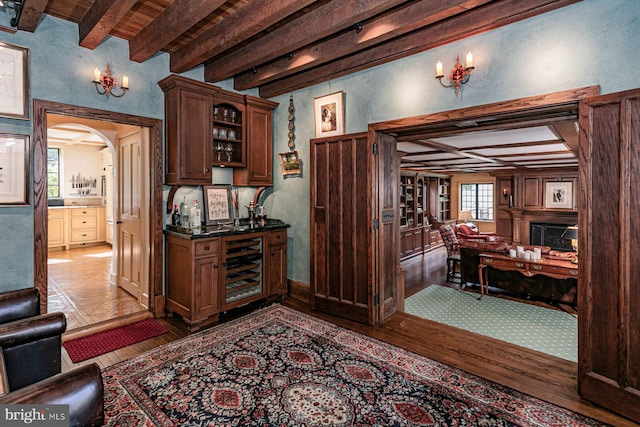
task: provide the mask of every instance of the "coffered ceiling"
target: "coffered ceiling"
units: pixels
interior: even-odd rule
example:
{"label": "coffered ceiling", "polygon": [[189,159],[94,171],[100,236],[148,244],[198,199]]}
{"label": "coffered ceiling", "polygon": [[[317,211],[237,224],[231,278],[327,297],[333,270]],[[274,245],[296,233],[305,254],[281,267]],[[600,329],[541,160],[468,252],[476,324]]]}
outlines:
{"label": "coffered ceiling", "polygon": [[400,137],[397,148],[401,156],[401,168],[419,171],[448,174],[482,172],[492,172],[502,170],[578,167],[577,150],[578,131],[575,119],[547,124],[500,129],[469,131],[454,133],[443,136],[429,137],[403,141]]}
{"label": "coffered ceiling", "polygon": [[[94,50],[108,34],[129,41],[129,56],[132,61],[143,62],[160,51],[170,53],[170,72],[181,73],[203,63],[206,82],[216,82],[233,77],[235,90],[259,88],[260,96],[268,98],[379,65],[566,6],[580,0],[211,0],[28,0],[4,2],[13,5],[21,5],[17,28],[22,31],[35,31],[43,13],[77,23],[79,45]],[[0,12],[12,13],[13,8],[0,6]]]}

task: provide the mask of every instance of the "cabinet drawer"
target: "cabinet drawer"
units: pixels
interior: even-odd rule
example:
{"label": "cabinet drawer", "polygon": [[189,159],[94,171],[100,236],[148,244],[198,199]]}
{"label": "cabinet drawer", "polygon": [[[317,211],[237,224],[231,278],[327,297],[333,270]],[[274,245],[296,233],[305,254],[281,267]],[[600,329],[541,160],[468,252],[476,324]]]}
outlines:
{"label": "cabinet drawer", "polygon": [[278,231],[273,231],[269,233],[269,241],[270,245],[273,245],[282,244],[286,242],[287,235],[287,231],[285,230],[280,230]]}
{"label": "cabinet drawer", "polygon": [[72,230],[71,235],[71,243],[81,243],[86,242],[93,241],[97,240],[97,232],[94,228],[93,230]]}
{"label": "cabinet drawer", "polygon": [[215,239],[213,240],[208,240],[200,242],[195,242],[195,256],[198,257],[207,256],[219,253],[219,239]]}
{"label": "cabinet drawer", "polygon": [[78,208],[74,209],[71,209],[71,216],[74,217],[78,217],[97,216],[97,209],[95,208],[89,208],[85,209]]}
{"label": "cabinet drawer", "polygon": [[71,224],[72,230],[92,228],[96,228],[97,224],[97,217],[85,216],[87,217],[71,217]]}
{"label": "cabinet drawer", "polygon": [[49,210],[48,211],[48,218],[64,218],[64,213],[65,215],[64,209],[51,209]]}
{"label": "cabinet drawer", "polygon": [[563,267],[546,265],[542,264],[536,264],[532,263],[530,266],[530,270],[536,272],[540,273],[555,274],[565,276],[573,276],[577,277],[578,271],[577,269],[574,269]]}

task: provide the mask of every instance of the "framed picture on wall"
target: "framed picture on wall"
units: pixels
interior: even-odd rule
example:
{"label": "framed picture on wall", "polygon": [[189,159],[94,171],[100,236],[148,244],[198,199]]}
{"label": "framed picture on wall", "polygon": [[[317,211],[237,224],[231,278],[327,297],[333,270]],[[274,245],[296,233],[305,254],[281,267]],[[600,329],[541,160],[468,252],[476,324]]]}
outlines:
{"label": "framed picture on wall", "polygon": [[344,95],[342,91],[314,99],[315,128],[316,137],[327,137],[344,134],[344,102],[343,104]]}
{"label": "framed picture on wall", "polygon": [[0,117],[29,120],[29,52],[28,48],[0,41]]}
{"label": "framed picture on wall", "polygon": [[211,225],[226,224],[232,222],[232,218],[231,185],[212,185],[212,186],[203,186],[204,194],[204,202],[205,206],[204,210],[205,218],[205,225]]}
{"label": "framed picture on wall", "polygon": [[573,209],[574,205],[573,200],[573,182],[569,181],[547,181],[545,184],[545,208],[550,209]]}
{"label": "framed picture on wall", "polygon": [[29,188],[28,184],[30,180],[29,159],[29,136],[25,135],[0,133],[0,206],[29,205]]}

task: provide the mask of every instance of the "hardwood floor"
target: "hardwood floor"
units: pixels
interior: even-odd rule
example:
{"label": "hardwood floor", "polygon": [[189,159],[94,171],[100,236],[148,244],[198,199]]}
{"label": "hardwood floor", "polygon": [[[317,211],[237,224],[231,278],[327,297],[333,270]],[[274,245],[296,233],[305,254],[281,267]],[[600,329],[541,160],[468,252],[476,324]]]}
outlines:
{"label": "hardwood floor", "polygon": [[50,251],[48,257],[48,312],[60,311],[66,314],[68,331],[111,320],[123,316],[147,311],[134,297],[122,289],[110,283],[109,278],[112,262],[112,250],[109,244],[58,251]]}
{"label": "hardwood floor", "polygon": [[[627,420],[580,398],[577,391],[577,367],[575,363],[493,339],[402,313],[398,313],[376,326],[365,325],[310,310],[308,301],[298,294],[299,299],[287,298],[282,304],[303,312],[447,364],[538,398],[597,419],[610,425],[622,427],[639,427],[636,423]],[[106,354],[77,364],[72,363],[63,348],[63,371],[88,363],[95,362],[102,367],[109,366],[147,351],[189,335],[186,325],[177,316],[156,319],[169,329],[168,333]],[[444,283],[444,258],[447,254],[434,251],[433,258],[424,261],[435,267],[429,272],[419,272],[417,266],[413,272],[407,271],[407,278],[411,274],[433,283]],[[219,318],[222,323],[246,313],[256,306],[241,308]],[[407,295],[417,292],[417,284],[407,284]],[[209,325],[204,330],[215,325]]]}

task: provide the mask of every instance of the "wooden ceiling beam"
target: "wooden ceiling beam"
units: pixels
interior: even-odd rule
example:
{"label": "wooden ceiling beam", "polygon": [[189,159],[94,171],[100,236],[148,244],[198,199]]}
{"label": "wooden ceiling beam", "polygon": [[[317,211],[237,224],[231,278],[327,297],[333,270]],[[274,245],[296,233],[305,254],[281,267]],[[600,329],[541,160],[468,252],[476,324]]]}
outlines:
{"label": "wooden ceiling beam", "polygon": [[[294,75],[260,86],[260,97],[268,98],[279,95],[390,62],[458,40],[494,29],[575,3],[581,0],[529,0],[525,2],[518,0],[500,0],[456,16],[447,20],[413,32],[400,38],[396,38],[376,46]],[[427,74],[425,78],[432,77]]]}
{"label": "wooden ceiling beam", "polygon": [[129,42],[130,59],[137,62],[142,62],[149,58],[195,25],[209,15],[226,3],[226,0],[207,0],[203,1],[183,0],[174,0],[171,4],[132,38]]}
{"label": "wooden ceiling beam", "polygon": [[187,45],[177,50],[170,55],[170,70],[175,73],[181,73],[203,63],[274,25],[287,17],[312,4],[315,0],[252,0],[232,15],[228,16],[219,23],[199,36]]}
{"label": "wooden ceiling beam", "polygon": [[84,47],[90,49],[95,49],[116,25],[128,12],[132,7],[136,4],[137,0],[95,0],[79,23],[79,44]]}
{"label": "wooden ceiling beam", "polygon": [[306,46],[292,53],[292,57],[279,58],[273,62],[257,67],[254,73],[251,69],[234,77],[234,89],[239,90],[245,90],[263,85],[267,83],[353,53],[437,22],[487,3],[492,0],[440,0],[436,1],[426,0],[410,2],[407,6],[364,22],[361,30],[344,32],[335,37]]}
{"label": "wooden ceiling beam", "polygon": [[17,28],[19,30],[25,31],[33,33],[36,29],[39,22],[50,0],[31,0],[23,3]]}
{"label": "wooden ceiling beam", "polygon": [[256,41],[212,60],[205,65],[205,82],[217,82],[234,76],[244,71],[286,55],[306,45],[344,30],[405,2],[407,0],[333,0],[320,6],[297,19],[278,28]]}

